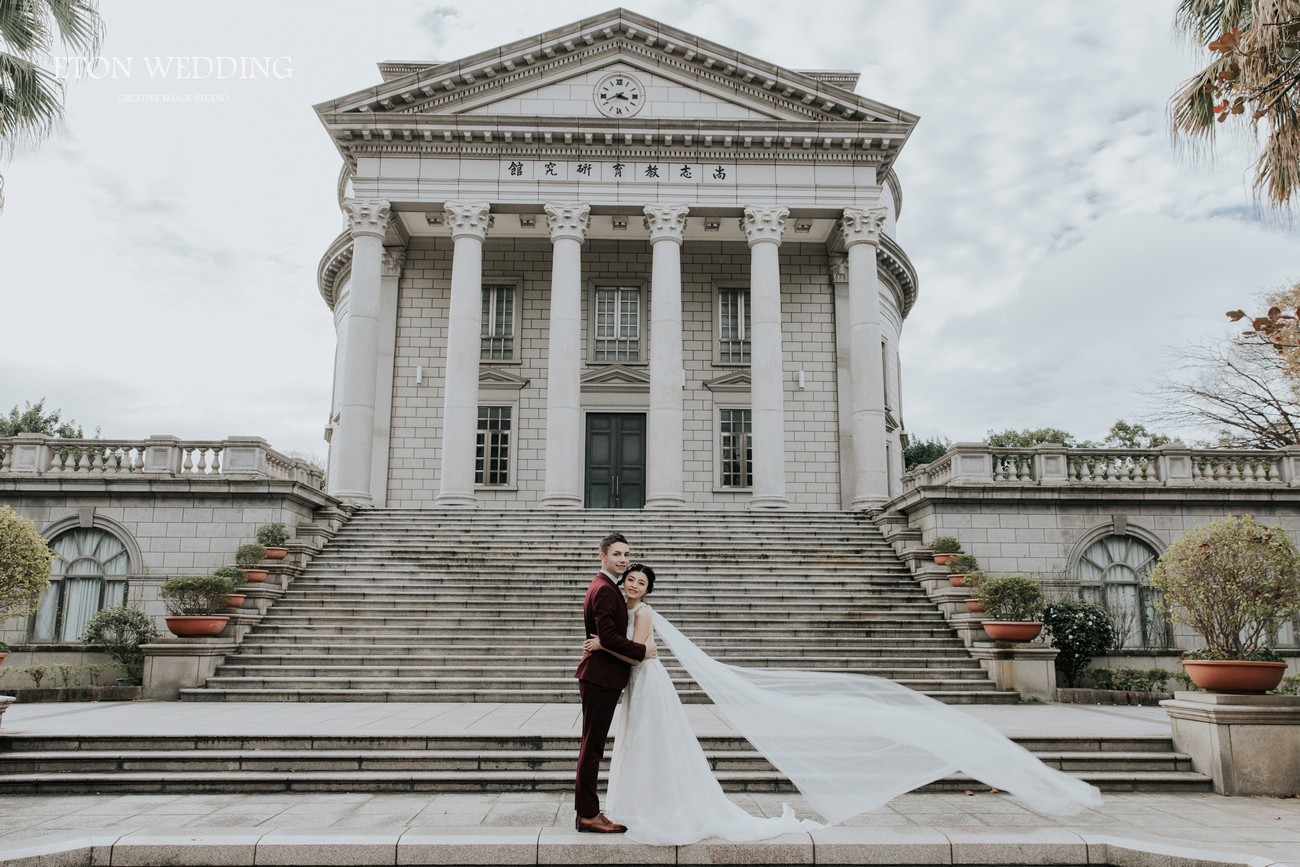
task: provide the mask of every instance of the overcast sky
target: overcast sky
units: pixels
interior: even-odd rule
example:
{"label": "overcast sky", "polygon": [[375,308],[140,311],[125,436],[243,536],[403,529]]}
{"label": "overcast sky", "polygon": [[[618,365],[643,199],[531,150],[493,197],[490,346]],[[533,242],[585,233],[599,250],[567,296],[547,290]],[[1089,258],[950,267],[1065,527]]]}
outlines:
{"label": "overcast sky", "polygon": [[[1256,210],[1251,197],[1249,141],[1224,141],[1213,164],[1188,162],[1170,146],[1165,101],[1199,59],[1170,36],[1172,0],[982,0],[978,2],[827,0],[642,0],[633,10],[784,67],[858,70],[860,94],[922,117],[896,165],[904,193],[898,237],[918,271],[920,299],[903,329],[904,420],[912,435],[981,440],[987,430],[1050,425],[1099,440],[1116,418],[1142,419],[1150,382],[1179,363],[1169,348],[1230,333],[1222,311],[1248,305],[1259,292],[1300,278],[1300,243],[1294,229]],[[378,83],[377,61],[452,60],[605,11],[610,1],[549,4],[508,0],[421,2],[104,0],[105,61],[91,76],[69,68],[66,129],[36,153],[23,153],[4,167],[7,203],[0,232],[0,409],[41,397],[107,438],[264,436],[275,448],[324,456],[334,342],[331,313],[318,295],[315,276],[320,257],[343,225],[334,196],[340,159],[310,106]],[[219,57],[279,58],[270,71],[245,80],[194,78]]]}

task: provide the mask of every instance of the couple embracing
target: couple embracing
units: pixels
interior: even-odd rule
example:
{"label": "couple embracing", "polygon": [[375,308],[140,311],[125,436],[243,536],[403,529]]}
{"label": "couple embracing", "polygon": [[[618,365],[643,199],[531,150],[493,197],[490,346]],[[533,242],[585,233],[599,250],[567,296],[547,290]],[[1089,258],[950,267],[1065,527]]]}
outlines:
{"label": "couple embracing", "polygon": [[[587,639],[577,672],[583,712],[582,739],[575,784],[576,830],[589,832],[622,833],[644,844],[684,845],[710,836],[744,842],[823,826],[797,817],[787,804],[776,818],[754,817],[727,798],[713,773],[667,672],[659,660],[653,636],[656,632],[730,725],[795,785],[811,807],[832,824],[881,806],[894,797],[959,770],[1011,794],[1036,811],[1067,816],[1102,803],[1097,788],[1051,768],[977,718],[886,679],[849,673],[750,669],[726,665],[705,654],[643,600],[654,590],[654,569],[631,561],[630,545],[621,533],[610,533],[600,544],[600,569],[587,590],[583,605]],[[607,812],[601,810],[598,793],[599,767],[616,706],[626,687],[608,780]]]}

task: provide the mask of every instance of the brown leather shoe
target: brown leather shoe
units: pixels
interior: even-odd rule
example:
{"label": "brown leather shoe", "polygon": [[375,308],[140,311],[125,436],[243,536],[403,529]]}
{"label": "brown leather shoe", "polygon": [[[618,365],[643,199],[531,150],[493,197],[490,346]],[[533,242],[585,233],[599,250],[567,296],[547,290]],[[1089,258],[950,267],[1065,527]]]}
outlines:
{"label": "brown leather shoe", "polygon": [[595,817],[587,818],[575,815],[575,829],[580,832],[609,833],[623,833],[627,831],[626,826],[613,822],[601,811]]}

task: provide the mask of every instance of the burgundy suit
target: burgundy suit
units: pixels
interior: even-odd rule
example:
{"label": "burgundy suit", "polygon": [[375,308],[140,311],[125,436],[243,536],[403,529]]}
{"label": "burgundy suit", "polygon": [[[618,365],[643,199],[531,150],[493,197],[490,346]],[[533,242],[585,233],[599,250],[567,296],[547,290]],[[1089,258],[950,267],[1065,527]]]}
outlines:
{"label": "burgundy suit", "polygon": [[[589,818],[599,814],[598,774],[607,736],[619,698],[630,677],[630,665],[602,651],[584,654],[575,674],[578,680],[583,712],[582,741],[578,761],[575,786],[575,810],[580,817]],[[584,601],[585,637],[593,634],[598,637],[603,648],[639,661],[644,659],[647,646],[627,639],[628,611],[622,593],[608,576],[599,571],[589,586]]]}

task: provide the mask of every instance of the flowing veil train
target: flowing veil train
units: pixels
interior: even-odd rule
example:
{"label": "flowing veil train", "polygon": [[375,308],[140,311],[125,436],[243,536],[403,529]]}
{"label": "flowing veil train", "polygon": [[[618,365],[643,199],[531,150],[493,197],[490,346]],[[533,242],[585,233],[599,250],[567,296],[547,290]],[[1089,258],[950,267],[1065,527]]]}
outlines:
{"label": "flowing veil train", "polygon": [[[1010,794],[1036,812],[1068,816],[1101,804],[1100,791],[1081,780],[1051,768],[979,719],[904,686],[876,677],[849,673],[750,669],[731,666],[710,658],[656,611],[653,626],[691,677],[701,686],[730,725],[794,783],[809,804],[832,824],[880,806],[897,796],[958,770]],[[643,702],[630,690],[625,704],[624,723],[635,726],[644,714],[626,712]],[[636,778],[615,781],[611,772],[610,797],[613,812],[616,785],[638,787]],[[686,719],[675,693],[661,699],[677,703],[682,723]],[[662,679],[673,690],[665,670],[658,666]],[[615,747],[616,753],[625,740],[620,730]],[[649,761],[666,761],[662,754]]]}

